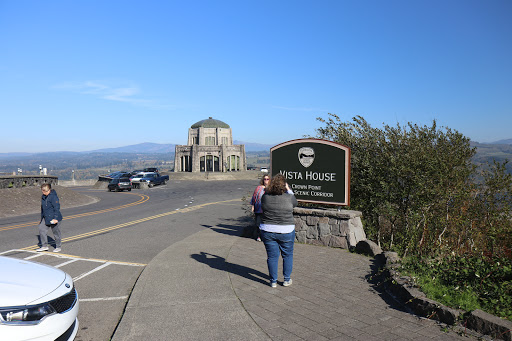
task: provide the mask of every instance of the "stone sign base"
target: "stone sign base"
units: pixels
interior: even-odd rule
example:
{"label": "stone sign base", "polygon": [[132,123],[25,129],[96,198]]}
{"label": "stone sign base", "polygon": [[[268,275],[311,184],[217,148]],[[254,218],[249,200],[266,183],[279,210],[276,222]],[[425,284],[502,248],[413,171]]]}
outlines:
{"label": "stone sign base", "polygon": [[366,237],[361,219],[362,212],[357,211],[348,210],[322,209],[314,209],[295,207],[294,212],[296,237],[296,241],[302,243],[327,246],[347,249],[354,248],[359,241],[366,240]]}

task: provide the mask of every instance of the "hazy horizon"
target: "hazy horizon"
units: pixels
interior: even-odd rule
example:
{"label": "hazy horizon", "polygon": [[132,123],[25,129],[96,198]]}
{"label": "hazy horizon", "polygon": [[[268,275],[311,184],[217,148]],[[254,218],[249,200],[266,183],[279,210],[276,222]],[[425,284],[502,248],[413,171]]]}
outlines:
{"label": "hazy horizon", "polygon": [[[0,155],[11,154],[28,154],[51,153],[67,152],[76,153],[83,153],[114,149],[118,149],[122,148],[138,146],[146,144],[163,145],[179,145],[174,143],[161,143],[145,142],[141,142],[143,143],[131,144],[122,146],[112,147],[107,147],[89,150],[78,151],[74,150],[52,150],[37,152],[4,152],[0,153]],[[241,141],[236,141],[235,139],[234,144],[256,145],[264,146],[269,148],[276,145],[278,144],[256,143],[247,142]],[[512,144],[512,137],[511,139],[506,139],[488,142],[483,142],[475,141],[471,140],[471,142],[482,144],[495,144],[500,141],[507,141],[508,143],[506,144]],[[256,151],[261,151],[266,150],[264,149]],[[506,140],[511,140],[509,142]]]}

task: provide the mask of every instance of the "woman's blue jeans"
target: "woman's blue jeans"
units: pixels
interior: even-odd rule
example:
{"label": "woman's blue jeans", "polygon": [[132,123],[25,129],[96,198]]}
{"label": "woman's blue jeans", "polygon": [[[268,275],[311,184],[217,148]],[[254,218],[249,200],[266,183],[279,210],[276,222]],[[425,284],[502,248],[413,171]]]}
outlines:
{"label": "woman's blue jeans", "polygon": [[280,252],[283,259],[283,275],[285,281],[289,281],[292,272],[293,264],[293,253],[295,238],[295,231],[288,233],[277,233],[260,230],[261,239],[265,246],[267,254],[267,262],[270,278],[272,283],[277,282],[278,272],[278,266]]}

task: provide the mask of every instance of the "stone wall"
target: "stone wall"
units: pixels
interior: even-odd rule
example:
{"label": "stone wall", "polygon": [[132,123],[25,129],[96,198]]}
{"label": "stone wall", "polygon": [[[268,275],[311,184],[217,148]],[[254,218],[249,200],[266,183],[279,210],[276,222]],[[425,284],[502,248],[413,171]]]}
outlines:
{"label": "stone wall", "polygon": [[45,183],[49,183],[52,185],[58,185],[58,177],[54,176],[22,176],[14,175],[12,176],[0,176],[0,188],[21,188],[27,186],[39,186]]}
{"label": "stone wall", "polygon": [[98,181],[94,179],[89,179],[87,180],[59,180],[58,183],[59,186],[68,187],[87,186],[93,186]]}
{"label": "stone wall", "polygon": [[298,207],[294,209],[296,237],[296,241],[302,243],[349,249],[347,248],[354,248],[359,241],[366,240],[366,236],[363,227],[361,219],[362,213],[358,211],[327,209],[315,209],[301,208]]}

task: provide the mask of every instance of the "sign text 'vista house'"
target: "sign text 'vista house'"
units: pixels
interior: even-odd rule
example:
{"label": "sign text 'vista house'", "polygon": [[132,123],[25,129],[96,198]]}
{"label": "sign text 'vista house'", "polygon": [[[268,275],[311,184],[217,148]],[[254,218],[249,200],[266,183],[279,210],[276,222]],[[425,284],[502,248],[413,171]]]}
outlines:
{"label": "sign text 'vista house'", "polygon": [[348,206],[350,202],[350,148],[335,142],[317,139],[299,139],[282,143],[271,148],[271,172],[273,176],[279,173],[284,175],[298,201],[314,203]]}

